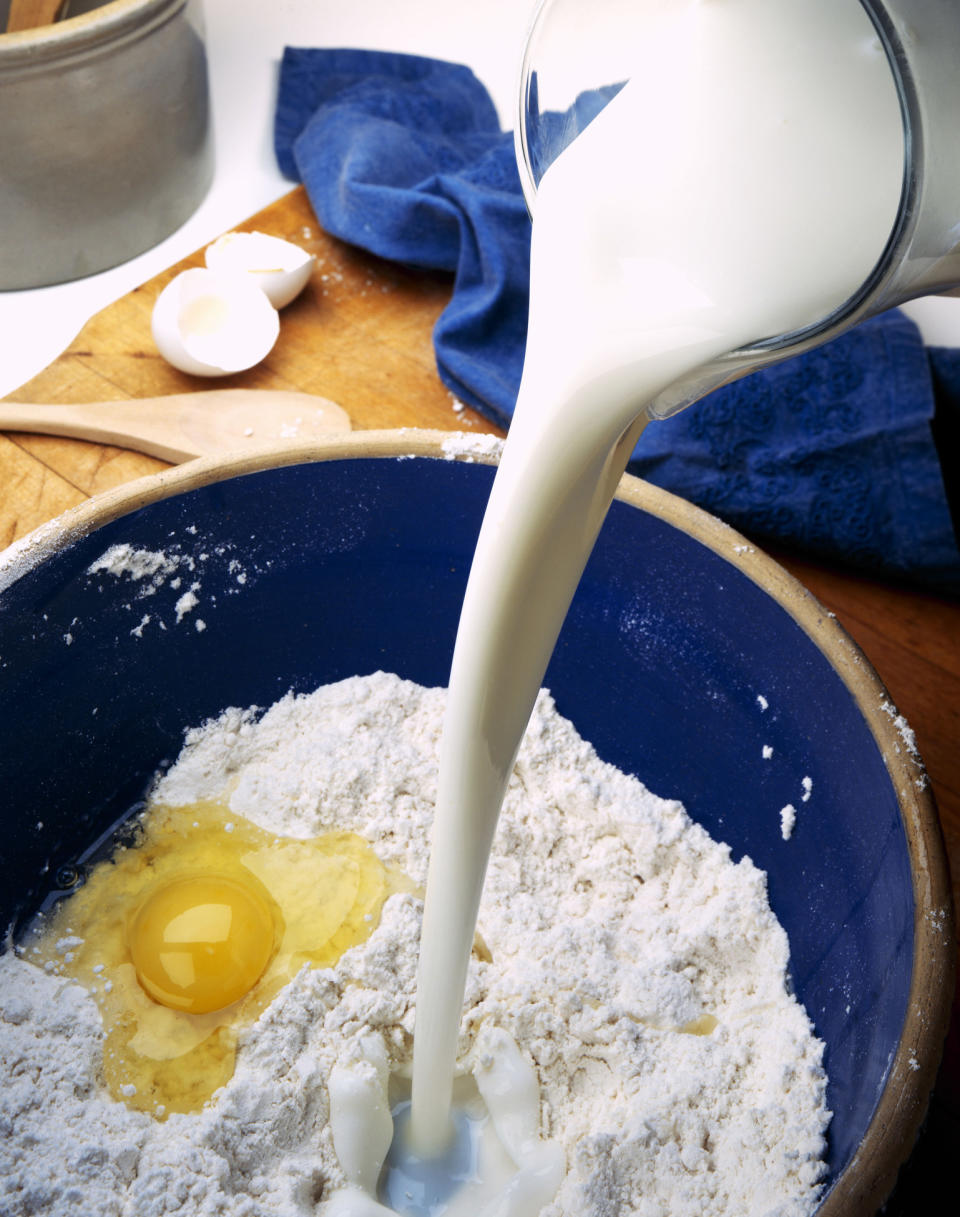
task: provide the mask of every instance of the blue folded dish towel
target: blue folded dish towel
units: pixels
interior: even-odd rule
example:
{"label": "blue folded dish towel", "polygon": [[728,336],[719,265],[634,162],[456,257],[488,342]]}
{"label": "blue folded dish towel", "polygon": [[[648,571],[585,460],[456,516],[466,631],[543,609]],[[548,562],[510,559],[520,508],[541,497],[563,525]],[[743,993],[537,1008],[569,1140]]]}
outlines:
{"label": "blue folded dish towel", "polygon": [[[960,595],[960,557],[951,512],[960,452],[960,351],[926,349],[913,323],[895,311],[868,321],[823,347],[727,386],[670,419],[648,426],[634,451],[630,471],[702,506],[755,539],[861,569],[921,582]],[[438,373],[453,395],[507,428],[521,376],[526,328],[530,229],[509,132],[503,132],[487,90],[465,66],[415,56],[359,50],[287,48],[282,59],[275,124],[275,150],[284,175],[303,182],[319,221],[327,232],[384,258],[453,275],[452,298],[434,327]]]}

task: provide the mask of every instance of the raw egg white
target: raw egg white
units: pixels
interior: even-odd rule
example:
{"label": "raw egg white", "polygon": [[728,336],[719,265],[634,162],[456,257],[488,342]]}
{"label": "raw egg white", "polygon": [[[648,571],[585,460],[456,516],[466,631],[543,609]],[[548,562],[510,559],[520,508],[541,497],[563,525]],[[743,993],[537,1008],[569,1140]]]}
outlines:
{"label": "raw egg white", "polygon": [[210,377],[225,376],[245,370],[259,363],[273,348],[279,333],[279,315],[267,297],[249,276],[242,273],[195,268],[177,274],[158,296],[152,314],[152,333],[160,354],[177,369],[190,374]]}
{"label": "raw egg white", "polygon": [[171,1112],[195,1111],[232,1076],[238,1028],[249,1025],[302,966],[331,967],[347,949],[366,940],[377,925],[388,892],[409,887],[400,876],[393,878],[361,836],[335,831],[307,841],[279,837],[235,816],[220,804],[202,803],[177,808],[155,807],[142,816],[139,840],[93,868],[84,885],[47,915],[26,948],[27,958],[88,988],[100,1006],[105,1032],[103,1059],[105,1082],[114,1098],[161,1118]]}
{"label": "raw egg white", "polygon": [[315,261],[314,256],[291,242],[259,232],[231,232],[217,239],[205,250],[205,260],[207,267],[214,270],[247,273],[266,295],[276,309],[282,308],[298,296],[309,280]]}

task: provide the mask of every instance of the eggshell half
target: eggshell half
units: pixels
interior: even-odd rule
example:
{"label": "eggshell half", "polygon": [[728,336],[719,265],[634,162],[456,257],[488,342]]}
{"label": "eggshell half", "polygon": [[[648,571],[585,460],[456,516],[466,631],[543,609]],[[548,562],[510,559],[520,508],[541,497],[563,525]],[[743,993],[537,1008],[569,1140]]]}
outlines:
{"label": "eggshell half", "polygon": [[199,376],[217,377],[243,371],[257,364],[270,352],[279,334],[279,315],[267,297],[247,275],[196,268],[179,273],[160,293],[153,309],[152,333],[160,354],[178,370]]}
{"label": "eggshell half", "polygon": [[315,261],[314,256],[296,245],[280,238],[259,232],[231,232],[217,239],[205,251],[206,266],[215,270],[243,272],[250,275],[276,308],[281,308],[292,301],[302,290],[310,278]]}

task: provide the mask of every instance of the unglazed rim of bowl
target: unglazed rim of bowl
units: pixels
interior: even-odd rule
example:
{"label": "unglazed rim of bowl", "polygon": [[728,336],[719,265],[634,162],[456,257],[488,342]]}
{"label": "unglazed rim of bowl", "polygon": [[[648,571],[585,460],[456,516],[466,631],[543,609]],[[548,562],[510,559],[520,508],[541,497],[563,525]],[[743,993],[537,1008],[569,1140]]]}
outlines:
{"label": "unglazed rim of bowl", "polygon": [[[838,622],[799,581],[728,525],[681,498],[626,474],[615,497],[676,527],[730,563],[776,601],[817,646],[849,690],[874,737],[895,790],[909,850],[914,901],[914,959],[908,1004],[900,1039],[880,1100],[856,1153],[819,1204],[816,1217],[873,1217],[892,1189],[899,1170],[911,1152],[926,1111],[941,1058],[953,1000],[956,962],[954,913],[947,861],[937,810],[923,765],[907,746],[891,712],[893,702],[873,666]],[[497,465],[497,455],[457,443],[456,453],[447,446],[455,432],[409,429],[346,433],[315,442],[294,441],[223,456],[194,460],[102,493],[45,524],[0,553],[0,592],[55,552],[103,526],[142,507],[217,482],[273,468],[334,460],[419,457]]]}

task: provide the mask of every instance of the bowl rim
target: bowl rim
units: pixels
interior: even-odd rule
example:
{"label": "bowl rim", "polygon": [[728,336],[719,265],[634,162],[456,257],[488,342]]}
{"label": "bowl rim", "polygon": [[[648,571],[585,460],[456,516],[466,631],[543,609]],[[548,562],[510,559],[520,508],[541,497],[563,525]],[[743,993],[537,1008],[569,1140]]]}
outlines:
{"label": "bowl rim", "polygon": [[[954,993],[956,959],[954,910],[946,854],[939,818],[927,775],[904,722],[874,667],[836,619],[797,579],[732,527],[680,497],[633,476],[624,475],[615,497],[676,527],[737,568],[776,601],[819,648],[853,696],[875,740],[895,790],[908,844],[914,897],[913,964],[907,1009],[901,1034],[880,1099],[857,1152],[818,1204],[817,1217],[873,1217],[892,1189],[899,1169],[908,1158],[925,1115],[942,1055]],[[101,527],[150,504],[218,482],[280,467],[340,460],[415,457],[497,465],[499,452],[476,433],[405,428],[342,433],[316,441],[292,441],[225,455],[195,459],[96,495],[22,537],[0,554],[0,594],[48,557]]]}

